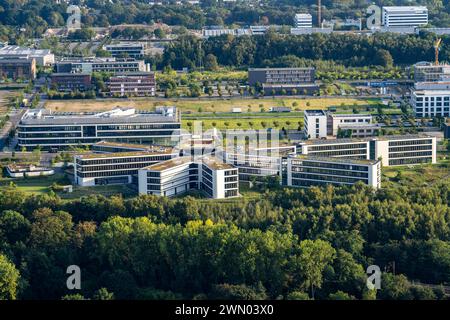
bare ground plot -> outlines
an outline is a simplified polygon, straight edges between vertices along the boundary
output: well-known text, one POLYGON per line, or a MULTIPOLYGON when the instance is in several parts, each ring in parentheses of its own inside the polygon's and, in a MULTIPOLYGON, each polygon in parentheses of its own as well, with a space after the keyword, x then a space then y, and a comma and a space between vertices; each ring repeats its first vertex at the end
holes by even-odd
POLYGON ((308 98, 304 99, 282 98, 240 99, 231 99, 227 100, 221 99, 204 99, 192 100, 147 98, 137 99, 113 99, 91 100, 55 100, 46 102, 46 108, 56 111, 65 112, 69 111, 74 112, 99 111, 109 110, 115 107, 134 107, 141 110, 153 110, 155 106, 168 105, 173 105, 178 107, 184 112, 196 113, 203 112, 229 112, 234 108, 241 108, 242 112, 260 112, 262 109, 267 110, 271 107, 278 106, 285 106, 290 107, 294 110, 319 109, 325 109, 332 106, 339 107, 346 106, 351 109, 354 106, 362 106, 375 104, 379 101, 372 99, 342 98, 308 98))

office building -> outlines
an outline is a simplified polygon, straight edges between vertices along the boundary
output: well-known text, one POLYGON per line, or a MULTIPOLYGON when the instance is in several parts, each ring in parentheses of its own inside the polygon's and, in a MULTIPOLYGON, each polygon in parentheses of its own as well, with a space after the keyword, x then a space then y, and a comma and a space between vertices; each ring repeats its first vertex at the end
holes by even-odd
POLYGON ((329 140, 310 140, 303 142, 298 146, 299 150, 299 154, 320 157, 331 157, 355 159, 370 159, 369 142, 365 140, 359 139, 331 139, 329 140))
POLYGON ((303 156, 291 157, 287 159, 287 186, 300 187, 321 186, 329 184, 334 185, 352 185, 356 183, 361 182, 376 189, 381 188, 381 164, 379 160, 362 160, 348 159, 326 158, 303 156))
POLYGON ((75 183, 80 186, 90 186, 120 184, 133 184, 138 185, 138 170, 145 167, 171 159, 177 155, 173 148, 167 147, 155 147, 151 150, 145 151, 134 151, 111 153, 93 153, 74 155, 74 167, 75 183))
POLYGON ((386 27, 418 27, 423 26, 428 24, 428 11, 427 7, 421 6, 386 6, 382 8, 382 24, 386 27))
POLYGON ((265 94, 276 94, 282 92, 283 90, 291 94, 310 94, 316 92, 318 88, 317 84, 315 84, 315 68, 249 68, 248 73, 249 85, 253 86, 260 85, 262 88, 265 94))
POLYGON ((162 107, 151 113, 138 113, 134 108, 124 109, 119 108, 105 112, 84 114, 80 113, 54 113, 46 109, 30 110, 25 113, 18 125, 18 141, 19 147, 24 147, 28 149, 33 149, 39 146, 46 150, 67 148, 71 146, 90 146, 102 140, 131 143, 162 145, 175 145, 179 142, 181 125, 179 116, 175 107, 162 107))
POLYGON ((327 120, 327 134, 333 136, 337 136, 339 128, 344 125, 365 124, 370 124, 372 121, 372 116, 368 114, 337 114, 329 113, 327 120))
POLYGON ((312 28, 312 15, 310 14, 296 14, 294 18, 295 27, 298 28, 312 28))
POLYGON ((447 122, 444 125, 444 139, 450 139, 450 122, 447 118, 447 122))
POLYGON ((299 154, 320 157, 327 157, 365 160, 377 160, 381 159, 383 166, 411 165, 423 163, 436 163, 436 137, 424 135, 403 135, 401 136, 384 136, 356 139, 313 140, 305 141, 298 146, 299 150, 299 154))
POLYGON ((213 156, 204 156, 197 159, 190 157, 179 157, 153 165, 139 170, 139 194, 151 194, 169 197, 179 195, 192 190, 202 190, 208 197, 216 199, 221 199, 239 196, 239 185, 238 170, 232 166, 213 156))
POLYGON ((257 84, 284 84, 288 85, 299 84, 311 83, 315 81, 315 68, 249 68, 248 71, 248 79, 250 85, 253 86, 257 84))
POLYGON ((432 63, 427 62, 425 63, 419 63, 414 65, 414 78, 415 82, 427 82, 440 81, 444 77, 450 77, 450 65, 436 65, 432 63))
POLYGON ((156 85, 155 76, 154 72, 135 72, 133 73, 117 74, 109 79, 108 85, 111 95, 116 96, 155 96, 156 92, 156 85))
POLYGON ((143 145, 141 144, 123 143, 111 141, 101 141, 96 143, 91 146, 90 150, 97 153, 109 153, 132 152, 153 152, 156 148, 160 148, 159 146, 143 145))
POLYGON ((148 72, 149 68, 143 60, 136 60, 132 58, 89 58, 77 59, 70 58, 66 59, 62 59, 56 63, 56 73, 83 73, 92 74, 92 72, 103 72, 115 74, 119 73, 148 72))
POLYGON ((327 114, 322 110, 304 110, 304 126, 305 134, 308 139, 318 139, 327 137, 327 114))
POLYGON ((402 136, 385 136, 369 139, 370 143, 370 159, 381 159, 383 166, 392 166, 411 165, 428 163, 435 164, 436 162, 436 137, 421 135, 406 135, 402 136))
POLYGON ((379 124, 362 123, 346 124, 345 123, 340 125, 337 133, 337 137, 342 138, 361 138, 377 136, 380 134, 383 125, 379 124))
POLYGON ((104 46, 104 50, 110 52, 112 57, 121 58, 134 58, 136 59, 143 58, 145 54, 145 46, 143 43, 135 42, 125 42, 121 43, 109 44, 104 46))
POLYGON ((411 92, 410 103, 414 111, 415 116, 419 118, 448 117, 450 116, 450 80, 445 81, 429 82, 417 82, 411 92))
POLYGON ((66 92, 78 91, 82 92, 83 91, 87 91, 92 89, 91 76, 90 74, 86 74, 80 73, 76 74, 70 73, 53 73, 51 76, 51 86, 59 91, 66 92))
POLYGON ((54 64, 55 60, 54 56, 50 50, 44 49, 39 49, 27 48, 14 45, 8 45, 0 48, 0 58, 17 58, 15 59, 25 58, 36 59, 36 66, 49 66, 54 64))
POLYGON ((27 80, 34 80, 36 77, 36 62, 34 58, 24 57, 17 58, 11 57, 0 57, 0 79, 3 78, 15 80, 20 80, 18 79, 27 80))

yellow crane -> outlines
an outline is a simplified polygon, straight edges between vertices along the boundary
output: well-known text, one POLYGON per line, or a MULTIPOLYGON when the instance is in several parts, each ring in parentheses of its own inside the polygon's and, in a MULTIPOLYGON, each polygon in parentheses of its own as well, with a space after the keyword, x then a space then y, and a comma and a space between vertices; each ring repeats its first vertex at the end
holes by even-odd
POLYGON ((436 40, 434 44, 435 54, 435 65, 438 65, 439 63, 439 53, 442 40, 441 38, 440 38, 436 40))

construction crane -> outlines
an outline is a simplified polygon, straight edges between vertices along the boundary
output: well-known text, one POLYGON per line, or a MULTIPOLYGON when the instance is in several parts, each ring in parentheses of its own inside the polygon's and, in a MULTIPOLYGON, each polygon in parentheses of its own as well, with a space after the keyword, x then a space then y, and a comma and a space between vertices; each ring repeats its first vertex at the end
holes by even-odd
POLYGON ((321 0, 318 0, 318 17, 317 15, 318 21, 318 27, 320 28, 322 27, 321 22, 322 18, 321 20, 321 0))
POLYGON ((435 53, 435 65, 438 65, 439 63, 439 53, 442 40, 443 39, 439 38, 435 41, 434 45, 435 53))

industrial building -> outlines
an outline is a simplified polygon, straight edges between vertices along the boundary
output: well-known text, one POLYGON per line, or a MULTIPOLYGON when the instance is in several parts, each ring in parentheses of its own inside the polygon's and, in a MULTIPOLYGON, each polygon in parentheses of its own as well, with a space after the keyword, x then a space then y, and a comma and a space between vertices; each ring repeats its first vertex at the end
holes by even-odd
POLYGON ((14 45, 8 45, 0 48, 0 58, 14 58, 18 59, 23 58, 36 59, 36 66, 49 66, 54 64, 55 58, 51 51, 47 49, 39 49, 27 48, 14 45))
POLYGON ((36 77, 36 61, 34 58, 24 57, 17 58, 15 57, 0 57, 0 79, 3 78, 15 80, 20 80, 18 79, 27 80, 34 80, 36 77))

